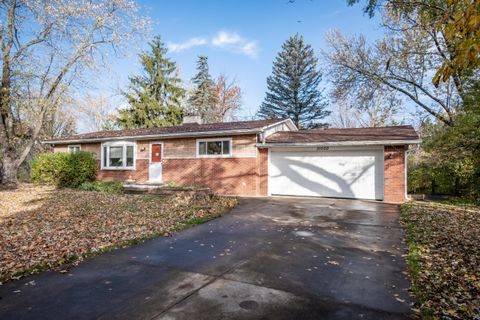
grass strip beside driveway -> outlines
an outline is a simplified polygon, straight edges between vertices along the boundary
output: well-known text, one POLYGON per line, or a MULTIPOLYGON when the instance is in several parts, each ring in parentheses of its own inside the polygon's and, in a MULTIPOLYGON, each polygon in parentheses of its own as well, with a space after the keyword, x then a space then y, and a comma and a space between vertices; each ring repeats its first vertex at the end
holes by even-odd
POLYGON ((480 319, 480 208, 450 205, 430 202, 412 202, 403 205, 401 209, 401 219, 406 231, 406 239, 409 250, 407 258, 407 262, 412 283, 411 291, 415 298, 417 314, 425 319, 480 319))

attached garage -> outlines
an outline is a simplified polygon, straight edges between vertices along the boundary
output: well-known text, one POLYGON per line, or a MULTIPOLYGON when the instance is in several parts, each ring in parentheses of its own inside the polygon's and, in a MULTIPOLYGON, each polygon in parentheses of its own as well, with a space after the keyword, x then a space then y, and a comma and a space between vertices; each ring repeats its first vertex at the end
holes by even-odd
POLYGON ((270 151, 269 164, 268 168, 270 195, 277 195, 314 196, 383 200, 383 148, 360 149, 323 147, 319 150, 315 148, 301 148, 286 150, 272 148, 270 151))
POLYGON ((393 126, 391 127, 336 129, 286 131, 275 132, 267 137, 259 147, 266 150, 267 165, 268 195, 299 196, 311 196, 376 200, 400 203, 406 200, 406 151, 409 145, 417 144, 421 141, 412 126, 393 126))

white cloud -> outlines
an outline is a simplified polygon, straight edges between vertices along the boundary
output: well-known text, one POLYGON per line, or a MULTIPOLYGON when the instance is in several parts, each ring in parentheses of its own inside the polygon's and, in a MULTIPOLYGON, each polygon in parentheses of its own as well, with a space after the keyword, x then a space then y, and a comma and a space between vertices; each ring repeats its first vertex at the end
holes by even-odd
POLYGON ((258 47, 256 41, 250 40, 243 37, 237 33, 225 31, 218 31, 215 36, 210 39, 202 37, 195 37, 179 43, 168 43, 167 45, 169 50, 173 52, 179 52, 190 49, 196 46, 210 45, 213 47, 229 51, 246 55, 252 58, 256 57, 258 53, 258 47))
POLYGON ((168 43, 167 45, 169 50, 173 52, 178 52, 190 49, 191 48, 197 46, 205 45, 208 44, 208 40, 204 38, 198 37, 194 37, 196 38, 191 38, 184 42, 178 43, 168 43))
POLYGON ((216 35, 212 40, 212 45, 216 47, 226 49, 234 52, 238 52, 254 58, 258 55, 258 47, 255 41, 249 40, 244 38, 237 33, 224 31, 219 31, 216 35))
POLYGON ((216 36, 212 39, 212 43, 214 46, 218 46, 220 47, 232 45, 237 45, 243 42, 244 42, 244 40, 241 36, 236 33, 232 33, 224 31, 219 31, 216 36))

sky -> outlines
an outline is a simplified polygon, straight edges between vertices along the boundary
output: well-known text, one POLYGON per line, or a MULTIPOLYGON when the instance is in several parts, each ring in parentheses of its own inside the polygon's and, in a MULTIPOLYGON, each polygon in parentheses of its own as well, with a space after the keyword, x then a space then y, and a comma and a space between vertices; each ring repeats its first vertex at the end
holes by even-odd
MULTIPOLYGON (((195 68, 198 55, 208 55, 210 72, 214 78, 223 72, 232 79, 235 78, 243 93, 243 107, 239 114, 239 119, 247 119, 253 117, 264 99, 266 88, 266 79, 272 70, 272 64, 284 40, 298 32, 304 36, 306 42, 312 46, 319 57, 322 49, 326 49, 324 38, 327 31, 336 29, 347 35, 363 33, 370 42, 380 37, 382 32, 377 18, 371 19, 361 11, 365 1, 352 7, 347 6, 346 0, 266 0, 226 0, 222 1, 204 0, 168 0, 137 1, 140 7, 140 14, 150 17, 152 21, 152 28, 147 37, 129 48, 126 57, 116 59, 112 62, 110 72, 97 81, 97 89, 113 95, 128 86, 128 76, 134 75, 140 71, 137 55, 142 49, 146 49, 148 41, 158 34, 169 49, 168 57, 177 62, 183 81, 188 82, 196 72, 195 68)), ((321 86, 328 87, 326 80, 321 86)))

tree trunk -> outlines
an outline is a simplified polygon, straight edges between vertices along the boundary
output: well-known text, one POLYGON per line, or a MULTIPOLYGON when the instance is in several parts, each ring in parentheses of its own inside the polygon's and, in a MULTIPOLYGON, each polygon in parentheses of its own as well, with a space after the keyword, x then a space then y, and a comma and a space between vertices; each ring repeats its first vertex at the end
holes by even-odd
POLYGON ((18 186, 18 182, 17 173, 19 167, 19 163, 7 155, 4 155, 2 162, 1 181, 2 187, 9 188, 15 188, 18 186))
POLYGON ((460 196, 461 192, 460 191, 460 181, 459 177, 455 177, 454 182, 454 195, 456 196, 460 196))

